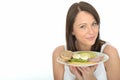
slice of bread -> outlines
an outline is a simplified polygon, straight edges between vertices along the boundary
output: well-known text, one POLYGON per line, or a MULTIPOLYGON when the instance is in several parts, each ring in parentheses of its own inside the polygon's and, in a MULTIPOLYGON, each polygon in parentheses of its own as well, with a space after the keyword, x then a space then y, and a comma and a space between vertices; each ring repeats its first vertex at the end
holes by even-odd
POLYGON ((63 61, 67 61, 71 59, 73 54, 72 51, 66 50, 67 51, 63 51, 60 55, 60 57, 63 61))

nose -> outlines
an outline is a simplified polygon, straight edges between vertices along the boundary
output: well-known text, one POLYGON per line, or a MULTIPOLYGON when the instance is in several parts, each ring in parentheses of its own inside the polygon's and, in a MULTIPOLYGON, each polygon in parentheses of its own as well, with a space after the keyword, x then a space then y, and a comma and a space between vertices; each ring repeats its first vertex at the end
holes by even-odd
POLYGON ((92 27, 89 27, 88 32, 90 34, 94 34, 94 31, 92 27))

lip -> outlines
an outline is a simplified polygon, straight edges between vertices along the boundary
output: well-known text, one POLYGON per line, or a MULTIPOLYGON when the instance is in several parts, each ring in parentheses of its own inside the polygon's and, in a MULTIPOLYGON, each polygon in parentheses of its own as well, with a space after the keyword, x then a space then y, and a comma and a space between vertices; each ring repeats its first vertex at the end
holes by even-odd
POLYGON ((90 37, 86 38, 86 39, 91 41, 95 39, 95 37, 94 36, 90 37))

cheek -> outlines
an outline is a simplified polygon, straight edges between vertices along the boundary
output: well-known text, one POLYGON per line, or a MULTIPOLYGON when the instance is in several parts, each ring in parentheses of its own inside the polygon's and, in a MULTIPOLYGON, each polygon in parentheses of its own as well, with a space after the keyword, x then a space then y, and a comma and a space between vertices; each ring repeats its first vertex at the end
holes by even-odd
POLYGON ((99 31, 100 30, 96 30, 95 32, 96 36, 97 39, 99 32, 99 31))
POLYGON ((98 34, 99 30, 97 27, 95 30, 94 28, 94 33, 97 34, 98 34))
POLYGON ((84 32, 79 32, 75 34, 75 36, 77 39, 81 39, 85 37, 86 36, 84 32))
POLYGON ((96 32, 97 36, 99 32, 99 29, 97 29, 96 32))

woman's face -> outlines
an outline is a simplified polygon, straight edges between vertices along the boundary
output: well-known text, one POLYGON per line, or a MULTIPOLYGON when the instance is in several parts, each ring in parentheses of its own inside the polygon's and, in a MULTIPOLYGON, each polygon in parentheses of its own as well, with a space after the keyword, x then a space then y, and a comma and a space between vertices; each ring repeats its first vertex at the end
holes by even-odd
POLYGON ((78 43, 82 45, 88 46, 92 46, 95 42, 98 35, 99 27, 96 21, 93 16, 89 13, 85 11, 82 11, 78 13, 75 19, 75 21, 73 25, 73 30, 72 35, 74 35, 75 36, 78 43))

